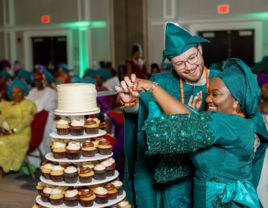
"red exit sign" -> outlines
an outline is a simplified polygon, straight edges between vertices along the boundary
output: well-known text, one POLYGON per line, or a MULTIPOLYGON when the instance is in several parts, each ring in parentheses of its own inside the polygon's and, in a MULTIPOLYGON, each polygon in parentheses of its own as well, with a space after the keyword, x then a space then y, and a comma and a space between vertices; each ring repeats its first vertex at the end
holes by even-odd
POLYGON ((229 5, 219 5, 218 8, 218 13, 221 14, 225 14, 229 13, 229 5))
POLYGON ((41 17, 41 22, 44 23, 49 23, 50 21, 50 16, 49 15, 45 15, 41 17))

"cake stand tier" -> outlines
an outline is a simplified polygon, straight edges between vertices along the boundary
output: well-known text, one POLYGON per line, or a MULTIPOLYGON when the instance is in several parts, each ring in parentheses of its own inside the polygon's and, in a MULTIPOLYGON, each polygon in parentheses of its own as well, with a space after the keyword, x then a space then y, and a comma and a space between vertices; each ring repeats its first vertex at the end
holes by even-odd
POLYGON ((84 131, 84 134, 80 136, 72 136, 71 134, 65 135, 59 135, 55 132, 50 133, 50 137, 54 138, 65 139, 85 139, 89 138, 98 137, 102 136, 106 134, 106 131, 99 129, 99 130, 98 134, 86 134, 84 131))
POLYGON ((40 180, 45 183, 47 184, 59 186, 83 186, 94 185, 108 182, 113 180, 117 178, 119 175, 118 171, 115 170, 115 172, 114 176, 105 177, 107 178, 104 180, 95 180, 93 176, 92 178, 92 182, 88 183, 80 183, 78 178, 78 180, 77 183, 70 183, 70 184, 63 182, 65 181, 61 182, 53 182, 52 180, 48 180, 46 179, 42 176, 40 176, 40 180))
POLYGON ((76 116, 91 115, 100 113, 100 109, 98 107, 98 110, 91 111, 81 112, 65 112, 57 110, 54 111, 54 114, 61 116, 76 116))
POLYGON ((80 159, 74 160, 70 160, 66 158, 62 159, 55 159, 53 155, 53 153, 47 153, 45 157, 47 160, 59 162, 72 162, 70 163, 77 162, 82 162, 93 161, 105 159, 110 157, 114 154, 113 153, 109 155, 100 155, 99 153, 94 156, 96 157, 85 157, 81 156, 80 159))
MULTIPOLYGON (((108 203, 104 204, 98 204, 94 202, 92 207, 91 205, 91 208, 96 208, 109 207, 117 203, 118 203, 124 199, 126 195, 125 190, 121 196, 117 196, 117 199, 113 200, 109 200, 108 203)), ((36 198, 36 202, 41 205, 46 207, 53 208, 70 208, 68 207, 64 204, 55 206, 50 203, 51 202, 43 202, 41 198, 42 197, 38 195, 36 198)), ((79 203, 78 206, 73 207, 75 208, 83 208, 79 203)))

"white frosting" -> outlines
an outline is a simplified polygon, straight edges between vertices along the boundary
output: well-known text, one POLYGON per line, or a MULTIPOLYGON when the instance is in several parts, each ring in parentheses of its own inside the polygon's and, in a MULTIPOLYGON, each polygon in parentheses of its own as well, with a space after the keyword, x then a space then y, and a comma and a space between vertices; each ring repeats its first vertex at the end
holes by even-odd
POLYGON ((75 145, 82 146, 79 144, 81 143, 75 140, 73 140, 71 141, 77 144, 75 145))
POLYGON ((66 191, 65 197, 70 198, 75 196, 79 193, 78 192, 77 190, 70 190, 66 191))
POLYGON ((77 83, 74 83, 70 84, 65 84, 59 85, 57 86, 58 100, 58 109, 56 109, 60 111, 71 112, 82 112, 93 111, 98 110, 97 106, 96 97, 97 93, 95 85, 91 84, 77 83))
POLYGON ((88 164, 90 165, 81 165, 84 167, 88 167, 92 169, 93 167, 94 169, 94 165, 92 164, 88 164))
POLYGON ((60 119, 57 123, 58 124, 67 124, 69 123, 65 120, 60 119))
POLYGON ((100 163, 105 167, 111 166, 113 164, 109 161, 107 160, 100 163))
POLYGON ((106 189, 102 187, 97 187, 94 192, 95 193, 97 194, 104 195, 108 193, 106 189))
POLYGON ((94 168, 94 170, 105 170, 105 166, 104 166, 101 164, 97 164, 94 168))
POLYGON ((117 204, 121 207, 124 207, 128 205, 129 204, 128 201, 123 201, 117 204))
POLYGON ((68 150, 79 150, 81 148, 80 145, 77 145, 76 142, 70 142, 67 147, 68 150))
POLYGON ((50 194, 52 192, 53 188, 47 187, 45 188, 44 188, 43 192, 47 194, 50 194))
POLYGON ((83 121, 79 119, 76 119, 71 122, 71 126, 84 126, 84 122, 83 121))
POLYGON ((62 120, 69 122, 68 123, 72 122, 71 121, 71 119, 66 117, 59 119, 62 120))
POLYGON ((53 188, 55 189, 52 189, 51 194, 50 192, 51 195, 56 194, 61 194, 62 192, 63 191, 57 188, 53 188))
POLYGON ((112 163, 115 163, 115 160, 112 158, 108 158, 110 159, 106 159, 112 163))
POLYGON ((49 163, 43 166, 45 167, 43 168, 47 169, 51 169, 51 171, 54 166, 54 165, 49 163))
POLYGON ((59 165, 55 166, 52 168, 52 171, 63 171, 65 169, 61 166, 57 166, 59 165))
POLYGON ((38 182, 38 186, 42 186, 45 187, 46 185, 46 183, 42 182, 38 182))
POLYGON ((54 149, 59 148, 65 148, 66 144, 67 143, 58 142, 54 142, 53 148, 56 148, 54 149))
POLYGON ((111 183, 116 187, 122 186, 124 184, 120 181, 116 181, 111 183))
POLYGON ((71 166, 67 167, 65 170, 64 168, 64 172, 69 173, 73 173, 78 172, 77 168, 73 167, 74 166, 71 166))

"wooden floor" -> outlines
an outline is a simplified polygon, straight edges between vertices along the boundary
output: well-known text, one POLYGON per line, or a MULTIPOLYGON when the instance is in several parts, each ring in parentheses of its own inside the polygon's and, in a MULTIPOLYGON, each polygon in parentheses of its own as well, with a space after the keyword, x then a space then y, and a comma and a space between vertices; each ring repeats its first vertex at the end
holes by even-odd
POLYGON ((35 199, 37 195, 37 191, 33 191, 20 189, 20 186, 26 183, 25 181, 19 180, 14 179, 21 174, 19 173, 9 173, 9 174, 4 177, 5 178, 0 179, 0 208, 32 208, 35 203, 35 199))

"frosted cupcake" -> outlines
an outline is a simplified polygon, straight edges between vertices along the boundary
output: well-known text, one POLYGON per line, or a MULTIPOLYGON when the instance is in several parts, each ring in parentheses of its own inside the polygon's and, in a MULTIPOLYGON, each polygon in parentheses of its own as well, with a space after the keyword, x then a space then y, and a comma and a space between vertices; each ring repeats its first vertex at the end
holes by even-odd
POLYGON ((51 191, 50 195, 49 200, 50 198, 50 203, 53 205, 59 205, 63 204, 64 195, 63 195, 61 190, 57 188, 55 188, 51 191))
POLYGON ((92 177, 94 174, 94 172, 87 166, 82 166, 80 169, 79 175, 79 179, 80 183, 90 183, 92 181, 92 177))
POLYGON ((100 121, 97 119, 95 119, 89 118, 85 120, 85 132, 88 134, 98 134, 100 121))
POLYGON ((102 180, 106 179, 106 172, 105 168, 106 170, 105 166, 104 166, 101 164, 97 164, 94 168, 94 179, 97 180, 102 180))
POLYGON ((110 155, 112 152, 112 146, 111 146, 109 141, 105 140, 101 140, 98 145, 99 153, 102 155, 110 155))
POLYGON ((118 192, 114 185, 111 183, 109 183, 104 186, 104 187, 107 191, 109 196, 109 200, 113 200, 117 198, 117 194, 118 192))
POLYGON ((106 176, 114 176, 115 172, 115 166, 110 161, 106 160, 100 163, 105 167, 106 172, 106 176))
POLYGON ((99 188, 96 188, 94 192, 96 196, 95 202, 98 204, 104 204, 108 203, 109 197, 108 193, 106 189, 102 187, 97 187, 99 188))
POLYGON ((61 119, 61 120, 58 121, 56 127, 58 136, 59 135, 68 135, 69 133, 70 126, 69 125, 67 121, 61 119))
POLYGON ((63 176, 64 172, 64 168, 62 166, 56 165, 58 166, 54 166, 52 169, 51 176, 51 180, 54 182, 60 182, 64 181, 64 177, 63 176))
POLYGON ((66 154, 66 143, 64 142, 54 142, 53 149, 53 155, 55 159, 64 159, 66 154))
POLYGON ((95 200, 96 196, 92 190, 86 189, 88 190, 83 190, 81 191, 80 200, 80 205, 83 207, 89 207, 93 206, 94 198, 95 200))
POLYGON ((42 169, 42 171, 44 178, 48 180, 51 179, 51 174, 50 176, 53 166, 54 168, 54 165, 50 163, 49 163, 45 165, 44 165, 42 169))
POLYGON ((82 148, 82 153, 83 157, 94 157, 96 152, 96 148, 92 142, 84 142, 82 148))
POLYGON ((48 202, 51 200, 49 198, 51 193, 53 189, 54 188, 49 187, 45 187, 43 190, 43 192, 41 194, 41 200, 44 202, 48 202))
POLYGON ((70 160, 75 160, 80 159, 81 155, 81 146, 76 143, 78 142, 73 141, 71 142, 70 142, 66 148, 66 158, 70 160))
POLYGON ((78 169, 76 167, 72 166, 68 166, 65 170, 64 168, 64 175, 65 183, 76 183, 78 179, 78 169))
POLYGON ((74 119, 76 120, 73 120, 70 127, 71 133, 71 135, 75 136, 79 136, 83 135, 84 129, 84 123, 83 121, 79 119, 74 119))
POLYGON ((42 182, 38 182, 38 185, 36 187, 37 190, 39 195, 41 195, 41 193, 42 193, 44 188, 46 187, 46 183, 42 182))
POLYGON ((79 200, 79 198, 78 191, 74 189, 75 190, 67 190, 65 196, 64 204, 68 207, 71 207, 78 206, 79 200))
POLYGON ((131 208, 131 206, 128 202, 126 198, 124 200, 117 204, 122 208, 131 208))
POLYGON ((124 187, 122 182, 118 180, 116 180, 111 183, 114 185, 118 192, 118 196, 122 195, 123 193, 123 191, 124 187))

